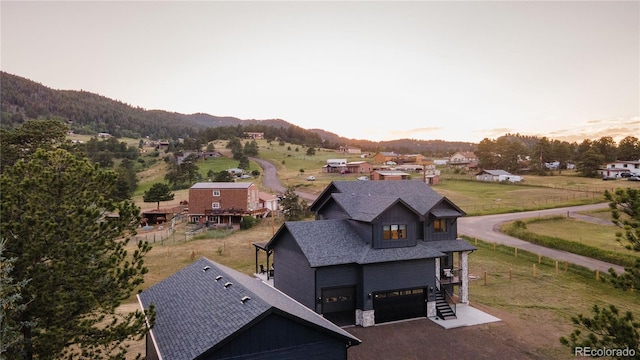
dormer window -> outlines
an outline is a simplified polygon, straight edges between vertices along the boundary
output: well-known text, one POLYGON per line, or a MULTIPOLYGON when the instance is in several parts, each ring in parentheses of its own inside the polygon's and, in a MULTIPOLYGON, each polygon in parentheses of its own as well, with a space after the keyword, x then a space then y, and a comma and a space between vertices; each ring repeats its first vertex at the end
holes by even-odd
POLYGON ((447 223, 446 219, 435 219, 434 222, 434 231, 438 233, 439 232, 447 232, 447 223))
POLYGON ((406 239, 407 235, 406 224, 393 224, 391 225, 383 225, 383 240, 389 240, 406 239))

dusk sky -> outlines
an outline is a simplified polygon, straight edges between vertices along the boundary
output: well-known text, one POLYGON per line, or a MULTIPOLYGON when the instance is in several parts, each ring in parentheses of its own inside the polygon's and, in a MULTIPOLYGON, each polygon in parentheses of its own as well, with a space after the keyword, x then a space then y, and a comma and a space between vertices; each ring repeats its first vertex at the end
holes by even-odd
POLYGON ((198 112, 249 119, 282 119, 304 128, 320 128, 350 138, 378 140, 405 138, 477 142, 510 132, 573 141, 610 135, 617 141, 628 135, 640 137, 640 1, 516 1, 320 2, 124 1, 92 2, 14 1, 1 1, 1 46, 0 69, 56 89, 89 91, 136 106, 189 114, 198 112))

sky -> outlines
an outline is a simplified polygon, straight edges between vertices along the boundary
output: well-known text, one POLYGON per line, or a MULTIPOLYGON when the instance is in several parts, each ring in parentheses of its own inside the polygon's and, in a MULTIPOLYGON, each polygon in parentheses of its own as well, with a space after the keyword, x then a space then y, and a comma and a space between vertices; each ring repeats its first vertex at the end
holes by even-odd
POLYGON ((378 141, 404 138, 477 142, 510 133, 573 141, 611 136, 617 141, 628 135, 640 137, 640 1, 388 1, 233 1, 104 1, 41 1, 0 1, 0 69, 56 89, 87 91, 147 109, 158 109, 186 114, 201 113, 245 119, 282 119, 305 129, 318 128, 349 138, 378 141))

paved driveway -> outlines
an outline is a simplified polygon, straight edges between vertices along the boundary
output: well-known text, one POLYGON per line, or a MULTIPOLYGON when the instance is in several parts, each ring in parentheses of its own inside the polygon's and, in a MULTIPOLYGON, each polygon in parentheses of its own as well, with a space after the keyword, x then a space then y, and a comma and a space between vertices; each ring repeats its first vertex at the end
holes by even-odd
POLYGON ((462 235, 477 238, 482 240, 519 248, 534 253, 560 261, 567 261, 571 263, 583 266, 594 271, 597 269, 603 272, 607 272, 609 268, 613 268, 619 273, 624 272, 624 268, 621 266, 564 251, 549 248, 539 245, 533 244, 499 232, 499 229, 502 223, 515 220, 542 216, 557 215, 565 215, 569 217, 580 217, 576 212, 607 208, 607 203, 534 211, 483 216, 465 217, 458 219, 458 233, 462 235))

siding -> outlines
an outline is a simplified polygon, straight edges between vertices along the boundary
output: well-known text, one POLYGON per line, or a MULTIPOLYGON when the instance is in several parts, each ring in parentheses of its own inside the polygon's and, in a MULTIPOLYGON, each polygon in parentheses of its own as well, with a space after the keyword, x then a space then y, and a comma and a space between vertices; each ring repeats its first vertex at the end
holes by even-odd
POLYGON ((278 289, 309 308, 315 311, 314 282, 315 284, 315 270, 311 268, 309 263, 290 233, 286 231, 275 245, 274 250, 274 286, 278 289))
POLYGON ((396 205, 387 210, 373 225, 373 248, 392 248, 414 246, 417 244, 417 232, 416 228, 420 223, 420 217, 405 206, 401 204, 396 204, 396 205), (383 225, 389 225, 392 224, 407 224, 407 239, 383 240, 383 225))
MULTIPOLYGON (((359 266, 355 265, 345 265, 341 266, 324 267, 316 269, 316 296, 317 298, 321 297, 321 290, 324 288, 347 286, 356 286, 356 306, 361 303, 361 288, 359 285, 359 266)), ((318 312, 321 310, 318 306, 318 312)))
POLYGON ((446 218, 446 232, 435 232, 433 224, 433 219, 429 222, 425 224, 425 241, 453 240, 457 238, 457 219, 453 218, 446 218))
POLYGON ((334 200, 329 200, 329 203, 323 207, 322 212, 319 212, 316 216, 316 220, 329 219, 348 219, 348 214, 347 214, 338 206, 334 200))
POLYGON ((279 359, 346 359, 346 347, 345 342, 315 329, 276 314, 270 314, 265 318, 237 336, 218 350, 203 357, 205 359, 279 359))
MULTIPOLYGON (((369 299, 366 294, 382 291, 406 289, 411 288, 427 288, 431 286, 435 287, 435 259, 424 259, 418 260, 376 264, 363 266, 362 294, 365 296, 362 310, 373 310, 373 299, 369 299)), ((428 294, 430 302, 435 300, 435 294, 428 294)))

